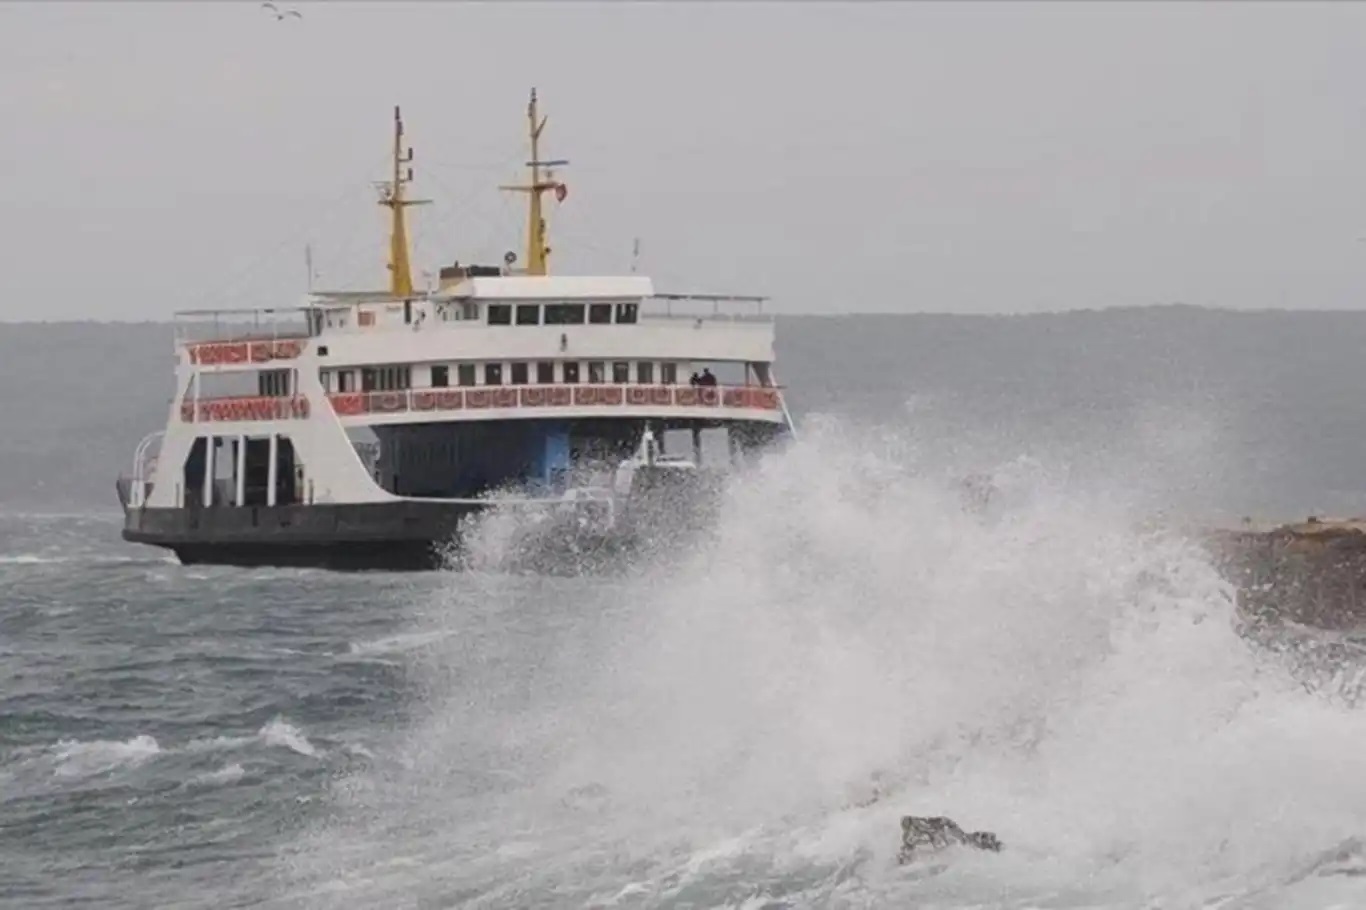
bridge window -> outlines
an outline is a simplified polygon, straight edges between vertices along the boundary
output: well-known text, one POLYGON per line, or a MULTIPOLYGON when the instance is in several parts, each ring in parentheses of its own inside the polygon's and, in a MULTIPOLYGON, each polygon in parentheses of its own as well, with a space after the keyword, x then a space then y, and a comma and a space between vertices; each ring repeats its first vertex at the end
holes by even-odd
POLYGON ((579 362, 570 361, 563 364, 563 382, 567 384, 579 384, 580 376, 579 362))
POLYGON ((611 324, 612 308, 611 304, 600 303, 589 305, 589 323, 594 324, 611 324))
POLYGON ((630 362, 621 361, 612 363, 612 382, 619 384, 624 384, 629 382, 630 362))
POLYGON ((510 366, 510 376, 511 384, 516 385, 524 385, 528 383, 529 375, 528 364, 524 362, 513 362, 510 366))
POLYGON ((449 383, 449 373, 448 366, 444 365, 433 365, 431 368, 431 387, 447 387, 449 383))
POLYGON ((651 384, 653 381, 653 362, 645 361, 637 362, 636 369, 637 382, 641 384, 651 384))
POLYGON ((485 385, 494 386, 502 385, 502 363, 487 363, 485 366, 485 385))
POLYGON ((554 362, 543 361, 537 363, 537 384, 552 384, 554 381, 554 362))
POLYGON ((536 325, 540 324, 540 309, 539 305, 531 304, 521 304, 516 307, 516 325, 536 325))
POLYGON ((504 304, 493 304, 488 306, 488 324, 493 325, 510 325, 512 315, 511 306, 504 304))
POLYGON ((585 306, 581 304, 550 304, 545 307, 545 324, 583 324, 585 317, 585 306))
POLYGON ((622 303, 616 305, 616 322, 619 324, 635 324, 638 320, 638 304, 634 303, 622 303))
POLYGON ((476 385, 476 372, 474 364, 464 363, 457 366, 457 373, 458 385, 467 387, 476 385))
POLYGON ((363 368, 361 380, 362 391, 385 390, 404 390, 410 387, 411 372, 410 367, 386 366, 375 368, 363 368))
POLYGON ((677 384, 677 366, 675 363, 667 362, 661 364, 661 375, 660 380, 662 384, 669 385, 677 384))

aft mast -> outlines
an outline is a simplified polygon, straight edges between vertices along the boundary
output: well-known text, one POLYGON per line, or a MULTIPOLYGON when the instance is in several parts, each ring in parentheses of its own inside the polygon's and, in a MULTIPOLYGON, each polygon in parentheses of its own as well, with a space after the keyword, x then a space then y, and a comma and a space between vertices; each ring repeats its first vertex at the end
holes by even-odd
POLYGON ((388 266, 390 273, 390 293, 396 297, 411 297, 414 292, 412 282, 408 240, 404 210, 410 206, 428 204, 431 200, 406 198, 405 187, 413 181, 413 150, 409 146, 404 152, 403 143, 403 126, 400 109, 397 105, 394 109, 394 137, 391 181, 379 184, 380 194, 379 204, 390 209, 392 215, 390 260, 388 266))
POLYGON ((559 202, 567 195, 567 185, 554 179, 550 168, 569 164, 567 160, 541 160, 539 150, 539 139, 548 119, 544 116, 538 116, 537 95, 533 87, 528 108, 528 118, 531 158, 526 164, 530 169, 530 183, 522 185, 506 185, 499 188, 509 191, 527 193, 529 197, 528 236, 525 274, 542 276, 547 274, 547 260, 550 253, 541 198, 542 193, 553 189, 559 202))

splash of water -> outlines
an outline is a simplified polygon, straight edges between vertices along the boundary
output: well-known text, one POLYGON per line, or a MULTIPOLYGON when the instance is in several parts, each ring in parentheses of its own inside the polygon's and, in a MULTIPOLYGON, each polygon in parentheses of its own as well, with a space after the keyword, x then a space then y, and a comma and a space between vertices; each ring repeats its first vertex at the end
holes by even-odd
POLYGON ((293 893, 374 903, 418 898, 479 906, 865 906, 914 897, 918 906, 1195 906, 1230 899, 1293 906, 1289 892, 1326 861, 1353 863, 1352 839, 1366 823, 1366 780, 1354 770, 1366 742, 1366 721, 1347 706, 1305 690, 1276 658, 1238 635, 1230 589, 1190 541, 1140 529, 1121 483, 1078 493, 1038 462, 1016 461, 1000 472, 1005 492, 989 516, 965 513, 955 490, 901 439, 828 424, 805 431, 802 442, 757 464, 730 488, 713 538, 617 581, 520 579, 479 572, 452 576, 446 620, 427 665, 429 715, 379 762, 337 790, 338 819, 323 826, 289 860, 293 893), (1008 845, 1002 855, 958 857, 939 875, 894 864, 898 814, 951 814, 967 827, 994 829, 1008 845))

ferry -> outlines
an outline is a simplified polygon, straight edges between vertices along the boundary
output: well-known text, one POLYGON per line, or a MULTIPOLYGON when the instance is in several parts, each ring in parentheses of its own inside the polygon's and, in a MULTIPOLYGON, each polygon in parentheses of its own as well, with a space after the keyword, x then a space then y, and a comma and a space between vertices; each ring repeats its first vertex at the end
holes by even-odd
POLYGON ((568 186, 555 175, 568 161, 542 159, 541 140, 546 123, 533 89, 527 111, 530 152, 526 182, 498 188, 528 198, 525 261, 510 250, 497 265, 450 263, 422 288, 414 286, 406 224, 407 208, 431 202, 409 196, 414 173, 400 109, 394 110, 392 168, 379 187, 379 203, 391 213, 387 288, 308 292, 300 306, 176 312, 175 384, 165 429, 144 437, 116 488, 124 513, 123 539, 171 550, 181 563, 345 569, 426 569, 452 565, 471 519, 499 506, 541 530, 540 543, 570 548, 666 539, 689 525, 683 513, 715 487, 715 475, 794 432, 791 417, 775 373, 774 322, 764 297, 658 291, 644 274, 551 275, 546 194, 564 204, 568 186))

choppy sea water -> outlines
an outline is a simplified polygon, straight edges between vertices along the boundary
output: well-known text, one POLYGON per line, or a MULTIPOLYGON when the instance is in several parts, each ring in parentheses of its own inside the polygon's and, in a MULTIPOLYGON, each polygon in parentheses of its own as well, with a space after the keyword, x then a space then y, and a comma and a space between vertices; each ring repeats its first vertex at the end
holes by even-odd
MULTIPOLYGON (((1046 465, 1003 464, 991 512, 965 514, 953 485, 894 441, 837 427, 817 430, 735 479, 713 539, 611 577, 542 577, 481 571, 403 575, 181 567, 155 551, 119 542, 117 515, 2 515, 0 526, 0 904, 17 907, 518 907, 1317 908, 1366 906, 1366 719, 1353 696, 1363 666, 1355 641, 1302 631, 1242 635, 1229 590, 1192 543, 1137 522, 1124 478, 1080 490, 1046 465), (897 866, 898 816, 948 814, 969 829, 993 829, 1007 845, 1001 854, 949 853, 921 865, 897 866)), ((493 516, 474 543, 495 557, 510 519, 493 516)))

